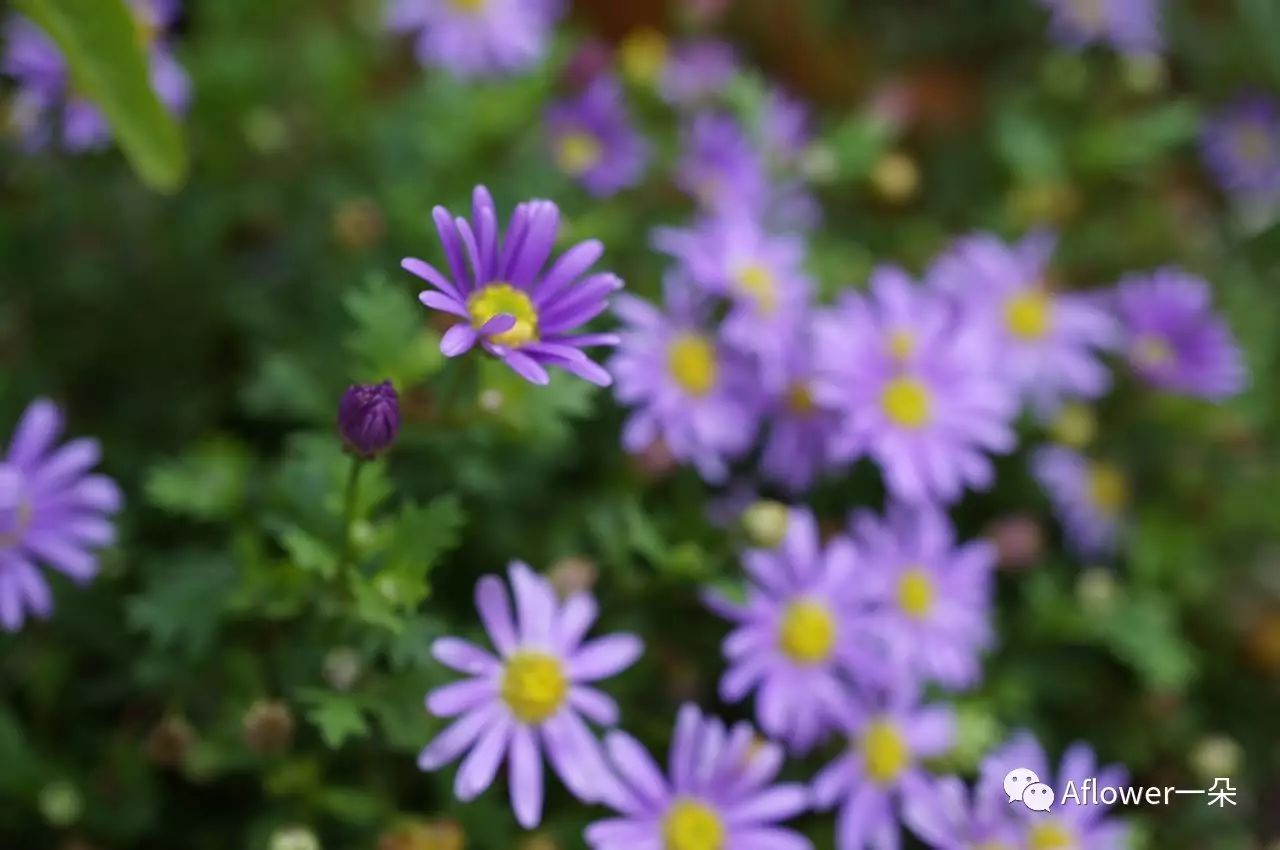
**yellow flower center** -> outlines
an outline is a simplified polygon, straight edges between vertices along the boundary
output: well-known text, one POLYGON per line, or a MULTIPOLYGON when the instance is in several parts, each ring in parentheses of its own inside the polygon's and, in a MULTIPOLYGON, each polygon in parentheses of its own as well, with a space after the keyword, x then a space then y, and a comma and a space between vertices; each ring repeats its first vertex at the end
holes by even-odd
POLYGON ((891 333, 888 340, 888 350, 891 357, 896 360, 901 361, 907 360, 915 352, 916 341, 914 335, 908 331, 898 330, 891 333))
POLYGON ((1026 341, 1035 341, 1043 339, 1049 331, 1052 314, 1053 304, 1051 297, 1041 289, 1032 289, 1018 294, 1009 299, 1005 305, 1005 315, 1006 325, 1010 333, 1017 338, 1026 341))
POLYGON ((503 674, 500 690, 502 698, 517 719, 527 724, 538 724, 553 716, 564 702, 568 691, 568 683, 561 661, 542 652, 526 651, 514 654, 507 660, 503 674))
POLYGON ((723 850, 726 842, 726 830, 718 814, 706 804, 689 799, 680 799, 670 809, 663 823, 662 832, 665 850, 723 850))
POLYGON ((751 264, 739 270, 736 276, 736 282, 740 291, 753 299, 760 311, 767 315, 776 311, 778 299, 777 285, 774 277, 769 269, 760 264, 751 264))
POLYGON ((880 719, 869 723, 861 738, 859 745, 865 771, 872 780, 881 785, 888 785, 897 779, 908 767, 911 755, 906 739, 899 727, 892 720, 880 719))
POLYGON ((1028 850, 1081 850, 1072 831, 1057 821, 1051 820, 1038 820, 1032 827, 1028 835, 1028 850))
POLYGON ((603 153, 602 146, 597 136, 583 131, 565 133, 559 140, 556 151, 556 162, 560 169, 571 176, 580 176, 596 167, 601 161, 603 153))
POLYGON ((1050 430, 1054 438, 1060 443, 1077 448, 1083 448, 1091 442, 1096 434, 1097 422, 1093 411, 1088 405, 1077 403, 1070 403, 1063 406, 1055 418, 1050 430))
POLYGON ((671 375, 679 386, 689 394, 697 397, 706 396, 714 387, 718 377, 718 368, 714 344, 704 336, 696 333, 686 333, 677 337, 670 345, 668 351, 668 368, 671 375))
POLYGON ((454 9, 461 12, 474 14, 482 11, 486 7, 488 0, 449 0, 454 9))
POLYGON ((657 80, 665 67, 669 52, 668 41, 661 31, 650 28, 644 28, 631 33, 623 41, 620 48, 620 62, 624 75, 636 85, 651 85, 657 80))
POLYGON ((904 572, 898 581, 897 596, 900 609, 909 617, 916 620, 924 620, 933 609, 936 593, 936 588, 930 575, 922 568, 914 567, 904 572))
POLYGON ((506 314, 516 317, 515 325, 507 331, 493 335, 491 339, 495 344, 515 348, 538 339, 538 314, 529 295, 508 283, 494 282, 472 293, 469 297, 467 303, 473 327, 478 329, 497 315, 506 314))
POLYGON ((1094 462, 1088 471, 1088 484, 1089 496, 1095 508, 1104 514, 1114 516, 1122 513, 1129 503, 1130 493, 1128 479, 1121 470, 1110 464, 1102 462, 1094 462))
POLYGON ((1172 348, 1164 338, 1156 335, 1146 335, 1141 337, 1133 344, 1132 354, 1134 359, 1141 367, 1154 368, 1163 366, 1171 362, 1174 356, 1172 348))
POLYGON ((798 600, 790 604, 785 611, 779 626, 778 639, 779 647, 790 660, 800 665, 814 665, 825 661, 830 657, 836 641, 836 622, 830 610, 820 603, 812 600, 798 600))
POLYGON ((817 409, 810 385, 798 381, 791 383, 786 394, 786 407, 792 413, 799 416, 809 416, 817 409))
POLYGON ((882 395, 882 407, 887 417, 895 424, 905 428, 914 429, 922 427, 929 422, 931 410, 931 400, 928 388, 918 379, 907 377, 898 377, 887 383, 882 395))

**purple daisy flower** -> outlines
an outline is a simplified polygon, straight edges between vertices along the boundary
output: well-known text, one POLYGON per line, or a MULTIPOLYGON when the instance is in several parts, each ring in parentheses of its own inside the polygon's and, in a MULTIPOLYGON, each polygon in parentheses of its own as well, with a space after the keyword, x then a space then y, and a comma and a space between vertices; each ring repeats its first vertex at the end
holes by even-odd
POLYGON ((547 110, 546 125, 554 160, 562 171, 581 182, 593 196, 606 197, 637 183, 642 177, 648 161, 648 146, 633 125, 627 110, 622 89, 614 77, 602 76, 596 79, 575 100, 555 103, 547 110))
POLYGON ((707 329, 694 293, 679 286, 666 286, 670 315, 635 297, 620 297, 614 310, 627 326, 609 368, 617 380, 615 395, 622 404, 635 408, 623 429, 622 443, 630 453, 639 453, 661 440, 675 459, 692 463, 707 481, 722 482, 728 473, 728 461, 741 456, 750 446, 756 431, 759 409, 759 386, 749 359, 726 345, 715 333, 707 329))
POLYGON ((443 68, 462 78, 509 75, 530 69, 545 55, 552 30, 564 12, 562 0, 392 0, 387 23, 394 32, 415 35, 415 54, 422 66, 443 68))
POLYGON ((729 299, 732 305, 722 327, 722 337, 727 343, 758 358, 767 384, 777 387, 782 378, 783 357, 801 322, 807 317, 813 284, 802 269, 806 254, 804 242, 795 236, 769 234, 752 216, 740 213, 707 218, 689 229, 661 228, 654 233, 655 247, 677 259, 680 273, 710 294, 729 299))
POLYGON ((556 203, 537 199, 517 205, 504 235, 499 229, 497 212, 489 192, 482 185, 474 190, 472 219, 454 218, 441 206, 432 213, 444 249, 449 278, 421 259, 403 259, 401 266, 433 286, 418 297, 425 306, 464 319, 444 333, 440 350, 448 357, 460 356, 478 344, 488 353, 500 359, 525 379, 540 386, 549 382, 546 366, 555 366, 603 387, 612 383, 609 374, 582 351, 586 347, 615 345, 616 335, 571 333, 609 308, 608 296, 623 287, 623 281, 609 272, 584 276, 604 252, 600 241, 588 240, 572 247, 546 269, 559 230, 560 214, 556 203))
POLYGON ((866 452, 879 464, 892 496, 910 503, 955 501, 966 487, 982 489, 991 485, 994 472, 987 453, 1006 453, 1014 447, 1015 437, 1010 425, 1016 405, 1007 385, 995 374, 990 336, 979 326, 957 322, 948 301, 914 284, 902 270, 885 266, 872 273, 869 295, 850 295, 837 307, 818 317, 815 330, 819 362, 815 398, 842 411, 846 418, 836 451, 848 459, 866 452))
POLYGON ((1051 14, 1050 32, 1058 42, 1072 48, 1081 48, 1093 43, 1109 44, 1121 52, 1135 54, 1149 54, 1159 52, 1162 48, 1160 0, 1038 0, 1051 14))
POLYGON ((720 683, 720 696, 729 703, 739 702, 754 690, 758 725, 772 739, 784 741, 796 754, 809 751, 841 723, 849 697, 842 672, 858 668, 866 657, 859 649, 849 591, 854 576, 855 554, 849 539, 836 537, 823 547, 813 515, 808 510, 791 510, 785 536, 778 548, 749 550, 743 556, 743 565, 750 580, 745 603, 738 605, 713 592, 704 593, 704 601, 713 611, 737 625, 723 644, 730 666, 720 683))
POLYGON ((749 723, 741 722, 730 728, 716 718, 704 716, 694 705, 684 705, 679 712, 671 746, 667 777, 639 742, 623 732, 610 732, 605 746, 624 790, 619 799, 609 804, 622 815, 589 825, 584 836, 592 850, 770 850, 813 850, 808 839, 778 824, 804 812, 809 802, 803 785, 775 782, 784 757, 778 745, 758 741, 749 723))
POLYGON ((1110 375, 1098 352, 1116 346, 1120 335, 1117 323, 1100 304, 1087 296, 1053 292, 1046 284, 1047 267, 1057 239, 1049 233, 1037 233, 1011 247, 992 235, 980 234, 961 239, 935 263, 928 278, 931 286, 954 297, 965 312, 965 321, 986 325, 1010 379, 1041 415, 1056 409, 1064 397, 1097 398, 1110 387, 1110 375))
POLYGON ((738 60, 735 49, 726 42, 716 39, 705 38, 686 41, 675 46, 666 61, 660 83, 660 94, 667 103, 683 107, 698 106, 721 96, 738 71, 738 60))
POLYGON ((910 687, 895 687, 884 700, 855 699, 846 706, 845 723, 850 742, 847 751, 820 771, 811 783, 813 804, 822 811, 840 805, 836 826, 836 845, 839 850, 887 849, 900 847, 898 814, 904 802, 928 794, 929 782, 919 760, 940 755, 952 747, 955 723, 949 707, 918 705, 918 691, 910 687))
POLYGON ((1129 479, 1121 469, 1108 462, 1089 459, 1073 450, 1058 445, 1037 449, 1031 460, 1033 474, 1048 494, 1073 548, 1086 557, 1108 555, 1114 550, 1125 523, 1131 498, 1129 479))
POLYGON ((930 847, 936 850, 1015 850, 1021 845, 1018 825, 1000 785, 970 794, 963 781, 956 777, 945 777, 930 784, 926 792, 903 801, 903 821, 910 830, 930 847))
POLYGON ((57 449, 54 445, 63 428, 63 416, 56 406, 47 400, 37 400, 28 407, 16 427, 6 456, 0 463, 0 628, 12 632, 19 630, 27 616, 46 619, 52 611, 52 598, 48 585, 36 566, 42 562, 79 583, 87 583, 98 571, 93 550, 112 544, 116 532, 106 517, 121 509, 121 492, 110 478, 88 472, 100 460, 100 447, 96 439, 78 438, 57 449))
POLYGON ((1210 288, 1208 282, 1173 267, 1147 274, 1126 276, 1117 286, 1116 300, 1126 336, 1126 349, 1131 365, 1144 380, 1163 389, 1211 399, 1224 399, 1243 391, 1247 376, 1241 352, 1226 324, 1212 309, 1210 288))
POLYGON ((813 343, 806 319, 800 332, 793 335, 783 359, 781 388, 774 396, 766 412, 768 431, 761 454, 760 467, 764 477, 795 494, 808 489, 821 472, 832 463, 833 447, 842 427, 842 418, 837 410, 818 401, 813 390, 818 377, 814 367, 813 343))
POLYGON ((476 606, 498 657, 467 641, 450 637, 435 640, 431 650, 437 661, 470 677, 430 692, 426 708, 436 716, 458 718, 421 751, 418 762, 423 771, 435 771, 470 749, 455 778, 455 793, 460 801, 471 801, 490 786, 505 755, 508 762, 511 802, 518 821, 528 829, 539 823, 543 804, 542 754, 568 789, 585 802, 598 802, 611 795, 611 778, 599 746, 582 717, 608 727, 618 722, 618 707, 612 699, 589 683, 613 676, 631 665, 642 653, 642 643, 634 635, 618 634, 582 642, 598 613, 594 597, 580 591, 559 604, 552 585, 521 562, 514 562, 508 567, 517 617, 513 619, 506 588, 497 576, 485 576, 476 585, 476 606))
POLYGON ((811 113, 807 105, 782 88, 774 87, 769 92, 764 104, 761 120, 760 133, 766 155, 774 163, 784 166, 795 165, 808 148, 813 138, 813 123, 811 113))
POLYGON ((984 761, 978 785, 978 798, 984 800, 994 797, 1005 800, 1022 840, 1018 845, 1033 848, 1062 848, 1072 850, 1122 850, 1129 846, 1127 825, 1107 816, 1109 806, 1095 802, 1083 803, 1061 799, 1069 782, 1080 792, 1086 778, 1096 778, 1098 786, 1123 786, 1127 781, 1127 772, 1119 765, 1098 766, 1092 749, 1081 742, 1071 746, 1064 755, 1055 780, 1043 748, 1031 733, 1022 732, 984 761), (1050 812, 1037 812, 1015 802, 1009 803, 1003 793, 1003 781, 1010 771, 1023 768, 1032 771, 1040 780, 1055 790, 1057 799, 1050 812))
POLYGON ((1273 97, 1259 93, 1250 93, 1241 96, 1218 112, 1205 126, 1202 139, 1202 152, 1206 163, 1223 189, 1234 194, 1255 198, 1270 199, 1280 193, 1280 106, 1273 97))
POLYGON ((710 212, 755 213, 765 208, 771 191, 763 159, 736 119, 729 115, 715 112, 704 112, 694 115, 682 131, 682 157, 677 165, 675 180, 677 186, 710 212))
POLYGON ((862 574, 853 591, 855 599, 866 611, 865 626, 882 644, 893 669, 908 673, 923 683, 936 682, 950 689, 973 687, 981 678, 981 655, 994 641, 990 622, 996 554, 992 544, 977 541, 957 546, 952 526, 945 512, 931 506, 917 508, 891 505, 883 519, 865 510, 854 515, 851 526, 862 574))
MULTIPOLYGON (((4 28, 5 51, 0 58, 0 72, 15 79, 18 83, 11 118, 27 150, 41 150, 54 143, 74 153, 104 148, 111 138, 111 129, 104 115, 94 103, 73 93, 68 67, 57 46, 43 31, 21 16, 12 15, 4 28)), ((185 111, 190 99, 190 80, 170 51, 165 35, 180 15, 180 4, 174 0, 129 0, 139 35, 149 54, 152 86, 160 100, 172 113, 179 114, 185 111)))

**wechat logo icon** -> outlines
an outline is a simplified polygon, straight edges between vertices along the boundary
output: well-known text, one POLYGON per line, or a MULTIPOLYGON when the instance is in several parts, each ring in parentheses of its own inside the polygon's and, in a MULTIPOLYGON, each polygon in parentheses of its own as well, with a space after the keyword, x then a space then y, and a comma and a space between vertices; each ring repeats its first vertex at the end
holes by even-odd
POLYGON ((1020 802, 1033 811, 1048 812, 1055 801, 1055 792, 1046 784, 1042 783, 1035 772, 1025 768, 1017 768, 1007 773, 1002 786, 1010 803, 1020 802))

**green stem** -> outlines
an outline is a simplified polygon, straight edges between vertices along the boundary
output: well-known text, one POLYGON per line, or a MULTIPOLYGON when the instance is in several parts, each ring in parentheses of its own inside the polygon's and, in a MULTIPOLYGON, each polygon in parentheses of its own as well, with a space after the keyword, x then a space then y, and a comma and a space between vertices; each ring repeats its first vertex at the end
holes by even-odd
POLYGON ((365 465, 365 460, 353 454, 351 467, 347 479, 345 488, 343 514, 343 529, 342 542, 338 567, 340 576, 345 577, 350 567, 352 551, 353 530, 356 519, 356 506, 358 495, 360 475, 365 465))

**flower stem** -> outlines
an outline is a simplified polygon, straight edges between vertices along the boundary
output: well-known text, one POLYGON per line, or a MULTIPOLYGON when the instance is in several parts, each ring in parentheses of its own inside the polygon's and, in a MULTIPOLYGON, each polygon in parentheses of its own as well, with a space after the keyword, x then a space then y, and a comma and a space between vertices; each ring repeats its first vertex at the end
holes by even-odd
POLYGON ((358 497, 360 475, 365 465, 365 459, 353 454, 351 464, 346 483, 344 496, 342 541, 338 566, 339 576, 345 576, 349 569, 352 554, 353 530, 356 519, 356 505, 358 497))

